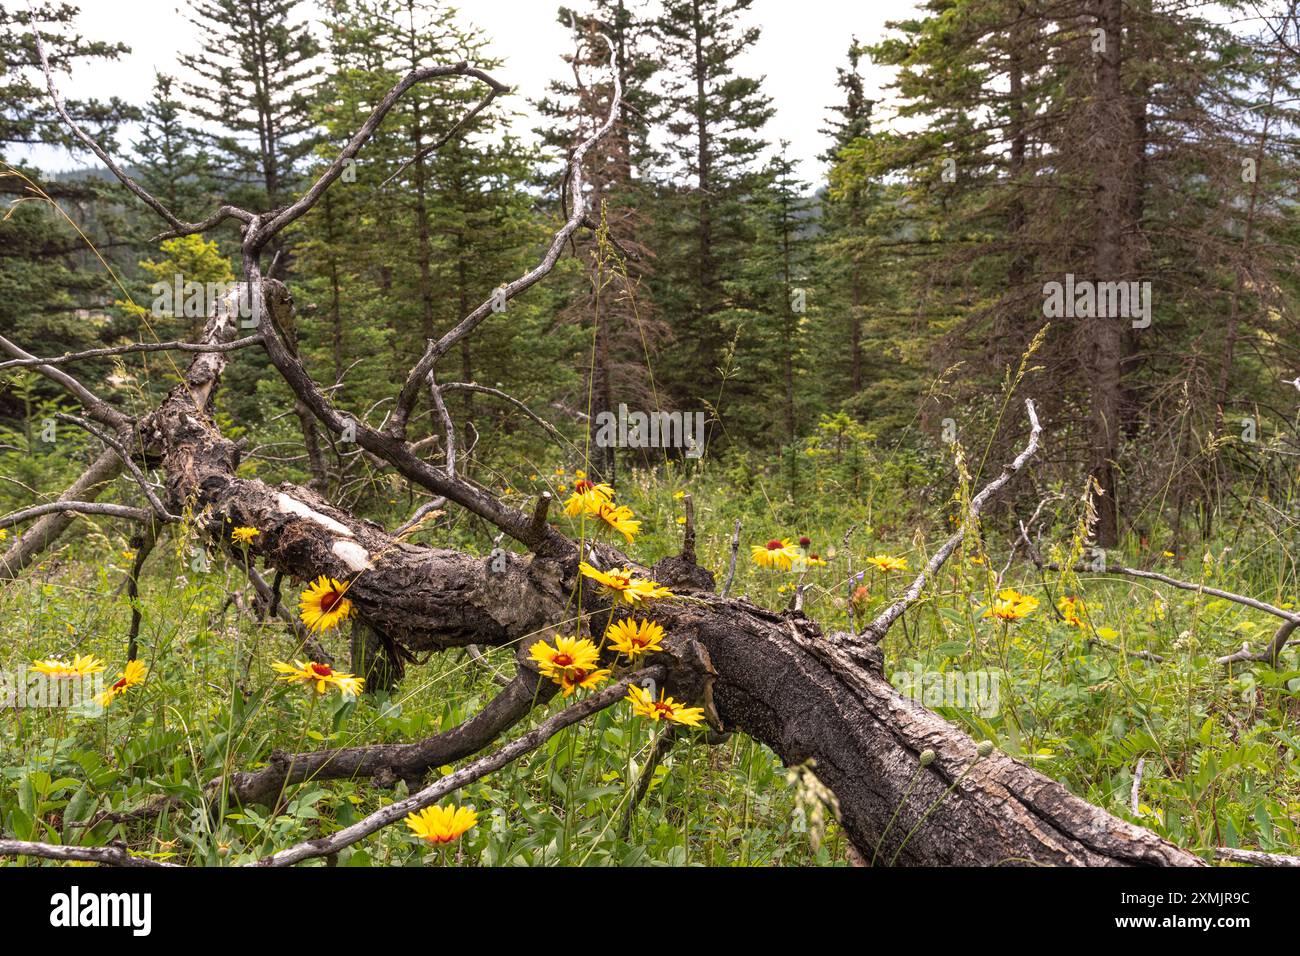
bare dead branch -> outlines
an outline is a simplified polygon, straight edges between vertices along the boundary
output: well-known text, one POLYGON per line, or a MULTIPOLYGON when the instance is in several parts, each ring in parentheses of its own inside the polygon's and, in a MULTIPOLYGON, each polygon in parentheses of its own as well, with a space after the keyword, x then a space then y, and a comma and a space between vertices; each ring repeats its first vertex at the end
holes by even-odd
POLYGON ((576 447, 573 442, 564 437, 555 427, 532 411, 526 404, 501 390, 473 383, 452 382, 443 384, 439 386, 442 391, 468 391, 490 395, 511 404, 537 424, 558 442, 566 445, 572 448, 576 447))
POLYGON ((677 741, 681 733, 678 727, 670 725, 662 730, 655 740, 637 778, 635 789, 623 813, 618 830, 621 839, 626 839, 628 835, 637 810, 648 793, 658 767, 677 741))
POLYGON ((253 214, 239 207, 223 204, 213 213, 205 219, 190 223, 183 223, 176 227, 158 234, 151 238, 150 242, 155 244, 170 239, 188 235, 205 233, 229 219, 235 219, 247 224, 253 220, 253 214))
POLYGON ((885 609, 864 629, 863 636, 869 643, 878 643, 893 623, 912 605, 918 600, 927 581, 934 576, 964 539, 968 527, 974 524, 987 501, 1009 481, 1037 451, 1041 432, 1041 426, 1032 400, 1026 400, 1025 405, 1032 429, 1027 444, 1011 463, 1005 466, 1001 474, 990 482, 971 500, 968 518, 931 558, 898 600, 885 609))
POLYGON ((1214 850, 1217 859, 1233 862, 1268 867, 1283 867, 1287 868, 1300 867, 1300 856, 1293 856, 1243 849, 1224 847, 1219 847, 1214 850))
MULTIPOLYGON (((558 547, 560 535, 546 528, 541 540, 534 538, 530 518, 527 514, 502 502, 482 486, 459 477, 450 477, 444 470, 418 458, 411 445, 385 431, 381 432, 337 410, 307 373, 298 356, 285 344, 272 322, 264 327, 264 346, 270 359, 299 400, 322 422, 336 433, 352 427, 359 446, 393 467, 406 478, 437 495, 447 498, 483 518, 534 550, 551 541, 558 547)), ((262 281, 256 255, 245 247, 244 270, 253 288, 261 288, 263 300, 272 299, 271 309, 292 310, 292 300, 284 286, 275 280, 262 281)))
POLYGON ((0 528, 8 528, 28 520, 45 515, 66 513, 96 515, 124 518, 140 521, 149 521, 157 517, 148 509, 108 503, 61 500, 33 506, 0 517, 0 528))
POLYGON ((432 402, 443 424, 445 440, 443 444, 445 469, 449 478, 456 478, 456 461, 457 457, 455 427, 449 412, 443 399, 441 390, 435 381, 431 373, 429 377, 429 385, 432 402))
POLYGON ((683 532, 683 548, 680 556, 692 564, 696 563, 696 549, 695 518, 693 502, 693 496, 687 492, 683 497, 685 513, 685 522, 683 532))
POLYGON ((52 72, 45 52, 36 18, 32 17, 32 34, 51 98, 56 110, 70 131, 95 154, 130 191, 143 201, 175 229, 183 228, 183 223, 158 200, 132 180, 100 146, 96 141, 83 131, 67 112, 54 83, 52 72))
POLYGON ((116 430, 120 430, 130 425, 130 419, 94 393, 74 377, 50 365, 35 361, 36 357, 27 352, 3 336, 0 336, 0 347, 16 358, 27 362, 36 371, 60 385, 74 396, 92 418, 116 430))
POLYGON ((539 747, 561 731, 616 703, 625 696, 630 685, 648 679, 662 680, 664 667, 651 666, 629 674, 607 687, 556 713, 528 732, 496 751, 466 765, 407 798, 388 805, 354 824, 324 838, 306 841, 259 860, 254 866, 278 867, 289 866, 305 860, 334 853, 402 819, 408 814, 431 805, 447 795, 511 763, 539 747))
POLYGON ((12 580, 57 540, 75 519, 76 510, 65 507, 70 501, 74 504, 93 501, 122 470, 122 461, 115 451, 105 450, 70 487, 63 492, 57 500, 65 505, 63 509, 49 511, 18 537, 0 559, 0 580, 12 580))
POLYGON ((112 866, 144 868, 179 868, 178 864, 153 860, 133 855, 120 846, 96 847, 64 846, 45 843, 4 839, 0 839, 0 855, 26 856, 67 862, 78 861, 99 863, 112 866))
POLYGON ((45 358, 14 359, 0 363, 0 371, 10 368, 35 366, 40 365, 54 366, 79 361, 126 354, 166 351, 196 352, 231 351, 259 344, 262 335, 258 334, 222 344, 209 344, 178 341, 162 343, 132 343, 125 345, 92 349, 45 358))
MULTIPOLYGON (((1094 571, 1091 567, 1079 566, 1073 569, 1075 573, 1112 573, 1160 582, 1179 589, 1195 592, 1223 599, 1273 615, 1286 621, 1300 624, 1300 613, 1286 610, 1257 599, 1201 584, 1179 580, 1160 573, 1114 564, 1108 562, 1104 571, 1094 571)), ((1045 563, 1044 567, 1050 570, 1060 570, 1059 566, 1045 563)))
POLYGON ((1288 620, 1279 627, 1273 638, 1263 651, 1251 652, 1249 644, 1244 644, 1241 650, 1228 655, 1222 656, 1216 659, 1216 664, 1224 665, 1240 661, 1255 662, 1266 662, 1273 667, 1277 667, 1280 654, 1287 644, 1300 622, 1288 620))
MULTIPOLYGON (((390 782, 400 779, 417 782, 432 768, 452 763, 485 748, 539 705, 543 706, 556 694, 557 686, 541 677, 525 663, 526 648, 516 648, 516 673, 481 710, 453 728, 412 743, 378 744, 290 755, 274 754, 266 767, 254 772, 233 774, 229 781, 230 793, 242 803, 270 803, 287 785, 331 779, 353 779, 371 777, 390 782)), ((219 779, 209 784, 209 792, 221 783, 219 779)))
POLYGON ((101 431, 83 419, 73 415, 62 413, 56 413, 55 418, 77 425, 98 439, 118 454, 126 468, 138 484, 158 519, 167 523, 179 521, 179 516, 170 514, 157 497, 147 478, 135 463, 129 451, 115 438, 101 431))
MULTIPOLYGON (((1216 658, 1215 664, 1224 665, 1239 662, 1266 662, 1275 667, 1282 652, 1300 623, 1300 614, 1245 595, 1178 579, 1156 572, 1142 570, 1108 562, 1103 570, 1085 565, 1077 565, 1071 570, 1076 573, 1116 574, 1159 582, 1180 589, 1219 598, 1275 616, 1283 621, 1264 650, 1255 652, 1246 644, 1236 652, 1216 658)), ((1042 570, 1061 571, 1060 565, 1044 561, 1036 546, 1030 541, 1025 526, 1020 523, 1020 534, 1034 563, 1042 570)), ((1165 658, 1150 652, 1128 652, 1155 662, 1163 662, 1165 658)), ((1119 649, 1094 636, 1094 642, 1113 650, 1119 649)))
POLYGON ((1145 757, 1140 757, 1137 762, 1132 783, 1130 795, 1130 811, 1132 815, 1138 816, 1140 807, 1140 793, 1145 767, 1145 757))
POLYGON ((587 213, 582 164, 587 152, 612 126, 618 114, 622 96, 614 48, 609 39, 601 34, 609 48, 614 91, 609 112, 603 124, 575 150, 570 160, 568 177, 569 191, 574 198, 574 207, 568 219, 556 234, 539 264, 531 270, 513 281, 504 285, 437 341, 430 343, 424 354, 411 371, 399 395, 388 425, 389 433, 396 437, 402 436, 422 383, 440 358, 503 304, 534 285, 552 271, 572 233, 581 225, 587 213))
MULTIPOLYGON (((333 658, 303 623, 301 618, 279 600, 278 584, 274 587, 268 584, 264 578, 250 561, 242 560, 242 556, 227 552, 229 558, 244 570, 258 598, 269 613, 278 617, 286 623, 297 640, 295 654, 305 648, 311 655, 314 661, 329 664, 333 663, 333 658)), ((281 578, 277 573, 277 582, 281 578)))
POLYGON ((509 89, 503 85, 495 84, 483 98, 445 134, 436 141, 420 150, 416 155, 408 159, 391 175, 380 184, 381 189, 386 187, 410 167, 443 147, 463 129, 501 93, 509 89))
POLYGON ((550 492, 543 492, 536 502, 532 519, 531 533, 536 540, 541 540, 546 524, 549 509, 552 499, 550 492))
POLYGON ((149 522, 132 541, 135 552, 132 566, 127 578, 127 595, 131 608, 131 619, 128 635, 127 661, 137 660, 139 634, 142 618, 139 601, 139 578, 145 563, 156 545, 161 527, 156 522, 149 522))
POLYGON ((507 91, 509 87, 497 81, 485 72, 462 61, 453 65, 420 68, 411 71, 386 94, 345 147, 302 197, 283 210, 257 217, 250 226, 250 241, 254 250, 260 250, 267 242, 284 228, 310 210, 355 157, 395 104, 413 86, 431 79, 449 76, 468 76, 487 84, 491 89, 486 99, 446 136, 443 141, 449 140, 462 125, 470 120, 498 94, 507 91))

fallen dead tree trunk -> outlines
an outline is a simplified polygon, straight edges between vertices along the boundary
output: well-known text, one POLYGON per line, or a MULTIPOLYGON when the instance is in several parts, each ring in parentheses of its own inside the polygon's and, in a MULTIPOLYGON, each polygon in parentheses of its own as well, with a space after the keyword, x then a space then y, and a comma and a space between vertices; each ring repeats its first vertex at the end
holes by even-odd
MULTIPOLYGON (((213 781, 238 801, 274 801, 294 782, 344 777, 415 778, 432 766, 485 749, 551 695, 520 652, 532 639, 557 630, 576 632, 587 617, 602 621, 610 606, 579 573, 579 546, 546 524, 546 498, 531 517, 508 507, 484 488, 417 457, 403 432, 414 403, 425 387, 445 414, 432 373, 437 360, 495 310, 485 302, 429 348, 407 378, 388 429, 381 433, 337 410, 280 335, 293 300, 283 284, 261 280, 260 255, 279 230, 310 210, 406 89, 436 76, 473 75, 497 90, 496 82, 463 64, 411 72, 389 93, 322 176, 291 207, 262 214, 225 205, 202 223, 183 223, 126 175, 64 112, 47 65, 47 81, 62 119, 130 189, 164 217, 175 236, 199 232, 232 217, 242 223, 245 285, 264 309, 258 339, 301 405, 336 435, 352 430, 360 447, 423 488, 483 518, 531 549, 499 564, 452 550, 416 546, 333 506, 314 490, 238 478, 240 447, 222 436, 213 421, 213 397, 229 351, 201 352, 157 411, 138 423, 112 422, 135 430, 130 447, 166 474, 168 512, 190 515, 211 546, 222 550, 236 525, 259 529, 249 553, 284 575, 304 580, 325 574, 344 580, 360 617, 388 646, 409 655, 471 645, 516 648, 517 674, 485 709, 458 728, 420 742, 275 757, 265 769, 213 781)), ((883 676, 878 642, 963 539, 964 529, 948 539, 905 593, 857 638, 824 634, 798 611, 776 613, 712 593, 712 575, 695 565, 689 541, 682 556, 663 560, 649 573, 679 595, 653 607, 670 638, 647 670, 673 695, 703 707, 714 729, 742 732, 772 748, 788 765, 814 761, 816 774, 838 799, 844 830, 863 860, 903 864, 1194 865, 1201 861, 1148 831, 1115 818, 1015 759, 992 753, 946 721, 897 692, 883 676)), ((585 697, 536 728, 423 792, 435 798, 526 753, 546 737, 618 698, 618 685, 585 697)), ((621 94, 616 69, 609 120, 573 152, 567 177, 573 208, 539 265, 498 291, 510 298, 545 277, 586 215, 581 157, 613 121, 621 94)), ((1009 480, 1035 450, 1039 428, 1030 408, 1034 429, 1023 453, 972 500, 969 518, 1009 480)), ((236 340, 235 308, 217 309, 200 344, 226 348, 236 340)), ((330 852, 353 839, 342 832, 278 852, 274 859, 291 862, 330 852)), ((98 399, 64 373, 37 364, 36 369, 71 390, 87 408, 108 416, 98 399)), ((610 546, 589 546, 582 558, 604 568, 632 563, 610 546)), ((351 829, 360 838, 396 818, 394 805, 351 829)))
MULTIPOLYGON (((720 729, 741 731, 771 747, 788 765, 814 760, 817 775, 838 797, 845 831, 864 858, 911 864, 1191 865, 1199 860, 1146 830, 1119 820, 1018 761, 997 753, 982 758, 968 735, 895 690, 880 671, 880 651, 868 641, 823 633, 799 612, 775 613, 689 585, 709 580, 680 559, 670 559, 651 571, 685 598, 655 605, 655 616, 668 629, 675 665, 665 683, 696 700, 708 695, 720 729), (920 754, 933 750, 933 762, 920 769, 920 754)), ((569 597, 581 585, 576 546, 529 555, 508 554, 503 571, 492 571, 490 561, 454 551, 414 546, 332 507, 312 490, 237 478, 238 448, 219 434, 195 397, 206 400, 225 360, 220 352, 196 360, 187 384, 176 389, 145 427, 166 467, 171 510, 190 505, 214 539, 238 524, 260 528, 253 552, 281 572, 304 580, 323 573, 354 581, 348 592, 366 623, 415 652, 468 645, 506 646, 558 627, 576 627, 569 597)), ((266 769, 229 780, 235 798, 265 800, 296 780, 362 776, 407 776, 486 746, 531 709, 537 683, 522 665, 514 682, 476 727, 457 728, 460 748, 448 740, 277 758, 266 769)), ((602 617, 609 605, 592 591, 581 602, 586 614, 602 617)), ((594 547, 603 567, 623 563, 623 556, 612 548, 594 547)))

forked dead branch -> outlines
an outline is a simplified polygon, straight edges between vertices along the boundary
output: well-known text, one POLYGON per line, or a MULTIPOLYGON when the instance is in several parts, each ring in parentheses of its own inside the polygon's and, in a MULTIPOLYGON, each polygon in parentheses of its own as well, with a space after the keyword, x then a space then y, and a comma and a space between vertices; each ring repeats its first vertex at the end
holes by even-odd
MULTIPOLYGON (((70 511, 90 511, 143 521, 192 513, 199 531, 218 551, 235 526, 260 530, 248 553, 279 576, 305 580, 327 575, 345 581, 362 626, 407 656, 468 646, 515 648, 516 674, 480 712, 452 729, 420 741, 271 756, 266 768, 211 782, 242 803, 275 803, 293 784, 337 778, 408 781, 416 793, 343 830, 281 850, 260 863, 279 867, 334 853, 453 791, 526 755, 555 734, 619 700, 632 682, 652 678, 669 693, 702 707, 715 731, 739 731, 767 745, 791 766, 811 761, 838 801, 843 829, 861 857, 907 864, 1197 865, 1199 858, 1088 803, 1026 764, 979 746, 964 732, 893 688, 882 672, 881 638, 915 604, 993 499, 1026 467, 1039 448, 1041 429, 1033 403, 1025 403, 1030 430, 1021 452, 973 498, 960 529, 948 538, 902 594, 858 635, 822 632, 798 607, 780 614, 715 592, 713 575, 695 562, 693 514, 683 552, 644 571, 679 596, 655 608, 669 636, 653 667, 631 673, 567 706, 503 746, 496 743, 555 695, 521 651, 527 638, 607 613, 610 605, 578 571, 581 560, 606 568, 639 566, 613 546, 594 545, 586 552, 547 521, 547 498, 531 513, 512 507, 455 469, 455 427, 442 396, 442 388, 485 389, 467 382, 439 388, 432 377, 439 359, 508 301, 540 281, 554 268, 572 234, 589 222, 582 159, 613 123, 622 97, 616 69, 609 114, 572 152, 564 178, 572 206, 537 265, 504 285, 423 351, 382 427, 372 427, 337 408, 280 331, 291 325, 295 300, 286 284, 263 276, 262 255, 272 237, 313 208, 401 97, 420 83, 465 76, 488 86, 487 97, 440 141, 467 129, 483 106, 507 87, 476 68, 461 63, 412 71, 389 91, 331 165, 296 202, 284 208, 253 212, 224 204, 200 223, 182 222, 137 183, 64 112, 47 66, 49 89, 66 123, 130 191, 165 220, 168 237, 206 231, 232 218, 242 225, 242 291, 260 306, 258 335, 241 337, 233 310, 217 310, 196 342, 149 346, 196 353, 179 385, 148 415, 132 421, 60 368, 85 355, 42 360, 4 339, 0 344, 15 360, 56 382, 78 400, 109 448, 56 504, 6 517, 4 526, 41 517, 5 557, 13 575, 62 534, 70 511), (506 553, 495 571, 482 556, 417 544, 340 509, 312 489, 238 477, 242 448, 221 434, 213 416, 221 377, 233 350, 259 346, 312 417, 336 435, 352 434, 361 449, 440 501, 469 511, 526 546, 526 553, 506 553), (445 432, 444 464, 431 464, 405 436, 411 415, 425 391, 445 432), (92 498, 124 466, 135 476, 150 507, 97 505, 92 498), (485 751, 489 752, 422 790, 428 770, 485 751), (145 469, 165 475, 165 495, 154 502, 145 469), (580 615, 569 598, 581 590, 580 615)), ((0 852, 146 866, 122 847, 83 850, 2 841, 0 852)), ((164 811, 175 804, 167 800, 117 817, 123 819, 164 811)))

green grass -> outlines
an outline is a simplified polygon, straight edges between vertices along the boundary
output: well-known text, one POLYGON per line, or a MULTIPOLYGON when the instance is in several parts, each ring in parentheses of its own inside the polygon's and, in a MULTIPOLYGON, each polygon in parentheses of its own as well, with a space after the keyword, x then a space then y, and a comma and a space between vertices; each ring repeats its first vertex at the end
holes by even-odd
MULTIPOLYGON (((1274 620, 1237 604, 1113 575, 1041 575, 1023 559, 1012 564, 1003 583, 1040 598, 1038 611, 1010 626, 981 616, 991 594, 990 570, 1004 567, 1008 535, 989 526, 986 564, 974 564, 975 547, 956 557, 884 642, 887 672, 998 671, 1001 707, 993 716, 942 706, 942 714, 1120 817, 1130 818, 1195 851, 1224 844, 1293 853, 1300 847, 1300 676, 1293 648, 1276 671, 1258 664, 1228 672, 1212 660, 1248 640, 1258 647, 1271 636, 1274 620), (1063 592, 1083 596, 1091 628, 1075 629, 1058 620, 1052 607, 1063 592), (1146 765, 1137 814, 1128 805, 1138 759, 1146 765), (1110 650, 1089 641, 1091 629, 1108 628, 1110 650), (1132 657, 1125 650, 1160 653, 1164 664, 1132 657)), ((94 719, 59 711, 10 711, 0 746, 0 825, 8 836, 59 843, 123 841, 136 851, 191 864, 234 865, 352 822, 406 792, 359 781, 308 783, 292 790, 282 811, 203 804, 202 785, 223 772, 258 768, 275 748, 288 751, 418 739, 451 727, 479 709, 495 690, 488 670, 455 651, 413 668, 394 696, 315 700, 275 679, 270 662, 291 656, 294 641, 282 622, 259 622, 227 599, 242 588, 240 569, 215 560, 207 572, 195 571, 186 545, 167 536, 150 559, 141 587, 141 657, 150 667, 149 680, 94 719), (78 827, 101 810, 138 808, 159 795, 179 796, 182 806, 147 822, 78 827)), ((619 705, 563 733, 518 763, 458 793, 457 801, 477 808, 481 824, 449 850, 427 850, 397 825, 342 852, 338 865, 845 865, 847 844, 834 822, 815 850, 796 786, 770 750, 737 734, 714 746, 697 730, 669 751, 625 838, 618 831, 629 796, 658 730, 619 705)), ((734 593, 774 608, 788 605, 795 582, 809 584, 804 611, 828 629, 848 628, 849 558, 857 571, 874 552, 906 555, 915 570, 948 531, 944 516, 957 510, 945 491, 925 491, 937 463, 909 456, 854 456, 828 442, 764 470, 748 461, 621 475, 620 495, 646 524, 631 554, 645 564, 680 547, 681 490, 690 490, 695 504, 700 562, 724 577, 734 519, 745 522, 734 593), (753 567, 749 545, 807 533, 830 566, 800 576, 753 567)), ((113 524, 81 519, 79 534, 0 594, 0 663, 9 668, 52 654, 93 653, 107 659, 112 677, 124 662, 130 607, 118 590, 129 565, 127 541, 113 524)), ((1295 567, 1274 531, 1229 525, 1235 546, 1212 543, 1173 557, 1129 543, 1115 559, 1286 605, 1296 601, 1295 567)), ((492 546, 485 533, 456 511, 416 539, 486 552, 492 546)), ((548 466, 507 477, 518 501, 573 480, 548 466)), ((867 616, 886 603, 911 575, 867 572, 867 616)), ((1054 517, 1057 553, 1068 559, 1079 515, 1062 505, 1054 517)), ((510 648, 488 650, 488 665, 511 672, 510 648)), ((396 495, 377 504, 391 524, 407 503, 396 495)), ((344 637, 326 639, 338 662, 347 661, 344 637)), ((544 718, 539 712, 511 735, 544 718)))

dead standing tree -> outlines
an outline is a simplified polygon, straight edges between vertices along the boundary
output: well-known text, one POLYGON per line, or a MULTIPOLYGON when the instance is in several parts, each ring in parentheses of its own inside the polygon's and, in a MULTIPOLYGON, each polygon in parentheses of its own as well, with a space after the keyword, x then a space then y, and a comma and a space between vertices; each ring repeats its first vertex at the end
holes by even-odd
MULTIPOLYGON (((166 513, 194 513, 200 531, 219 547, 235 525, 260 529, 250 552, 279 574, 306 580, 324 574, 349 581, 348 595, 366 627, 409 653, 473 646, 516 647, 516 674, 484 708, 461 725, 424 740, 290 755, 275 752, 264 769, 214 781, 242 802, 271 802, 289 783, 336 778, 421 781, 429 769, 482 752, 555 694, 523 658, 522 637, 606 614, 610 605, 578 571, 583 559, 602 568, 630 567, 672 587, 679 598, 655 604, 655 616, 671 636, 651 664, 551 715, 530 731, 344 830, 280 851, 260 863, 277 867, 334 852, 534 750, 552 735, 621 699, 630 683, 653 679, 675 696, 702 705, 714 729, 742 732, 772 748, 790 766, 814 760, 817 776, 837 797, 845 832, 862 857, 904 864, 1196 865, 1199 858, 1080 799, 1036 770, 976 743, 948 722, 896 691, 883 674, 879 641, 961 543, 969 524, 1037 451, 1040 431, 1032 404, 1026 403, 1032 431, 1022 452, 971 501, 969 520, 943 544, 905 593, 858 636, 823 632, 799 610, 778 613, 714 593, 712 574, 696 565, 691 547, 645 571, 612 546, 590 544, 587 554, 547 522, 548 496, 529 514, 512 508, 481 487, 416 455, 404 429, 418 397, 427 389, 436 409, 446 409, 433 375, 439 359, 494 311, 488 299, 428 348, 408 376, 385 427, 373 429, 336 408, 282 336, 295 304, 286 285, 263 277, 261 255, 274 236, 313 207, 403 94, 419 83, 446 77, 470 77, 488 86, 488 100, 506 88, 481 70, 462 64, 414 70, 394 86, 327 170, 296 203, 259 213, 224 205, 202 222, 184 223, 131 179, 63 110, 47 68, 47 82, 64 121, 128 189, 169 223, 164 237, 203 232, 231 218, 242 224, 243 289, 261 312, 256 340, 302 404, 326 430, 354 435, 359 446, 419 487, 488 521, 528 550, 506 555, 504 571, 471 554, 412 544, 333 506, 314 490, 236 477, 241 449, 219 432, 213 417, 216 389, 238 331, 234 308, 220 308, 208 322, 184 380, 147 416, 132 422, 53 364, 30 366, 63 385, 117 439, 111 447, 166 475, 166 513)), ((610 116, 573 151, 566 179, 573 207, 536 268, 499 288, 494 300, 514 298, 552 270, 570 236, 589 220, 584 196, 583 157, 610 125, 622 99, 616 76, 610 116)), ((60 499, 60 514, 97 507, 76 498, 101 484, 112 465, 99 462, 60 499)), ((0 852, 66 857, 67 849, 0 840, 0 852)), ((46 523, 33 546, 18 542, 27 560, 54 541, 63 527, 46 523)), ((139 520, 160 520, 152 508, 132 508, 115 514, 139 520)), ((114 849, 95 858, 122 864, 137 859, 114 849)), ((14 344, 0 343, 15 358, 32 358, 14 344)))

